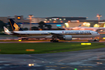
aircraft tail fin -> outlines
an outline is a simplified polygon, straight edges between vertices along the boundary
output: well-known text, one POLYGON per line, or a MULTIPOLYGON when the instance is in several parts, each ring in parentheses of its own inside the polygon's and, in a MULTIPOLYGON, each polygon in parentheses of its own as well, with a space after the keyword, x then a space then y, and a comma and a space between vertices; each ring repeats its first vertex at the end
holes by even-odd
POLYGON ((105 23, 103 23, 98 27, 105 27, 105 23))
POLYGON ((22 30, 17 23, 14 22, 13 19, 9 19, 10 23, 10 27, 11 26, 13 31, 22 31, 22 30))
POLYGON ((81 24, 77 27, 81 27, 83 25, 81 24))

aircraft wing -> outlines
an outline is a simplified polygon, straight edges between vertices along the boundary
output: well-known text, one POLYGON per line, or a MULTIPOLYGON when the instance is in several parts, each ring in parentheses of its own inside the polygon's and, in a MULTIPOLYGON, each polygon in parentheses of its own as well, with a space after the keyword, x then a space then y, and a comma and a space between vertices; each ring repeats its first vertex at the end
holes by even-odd
POLYGON ((51 35, 55 35, 59 36, 60 35, 61 36, 63 34, 54 33, 50 33, 51 35))
POLYGON ((63 34, 53 33, 49 33, 53 36, 51 37, 59 38, 63 37, 63 34))

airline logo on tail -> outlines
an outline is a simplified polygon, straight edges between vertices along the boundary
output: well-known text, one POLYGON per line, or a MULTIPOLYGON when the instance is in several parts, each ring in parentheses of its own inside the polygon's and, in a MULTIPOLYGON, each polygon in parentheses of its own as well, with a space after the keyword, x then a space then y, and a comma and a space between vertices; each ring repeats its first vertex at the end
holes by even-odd
POLYGON ((15 31, 19 31, 20 28, 15 22, 14 25, 13 25, 15 29, 15 31))
POLYGON ((19 31, 20 29, 20 28, 12 19, 8 19, 10 20, 10 24, 12 28, 13 31, 19 31))

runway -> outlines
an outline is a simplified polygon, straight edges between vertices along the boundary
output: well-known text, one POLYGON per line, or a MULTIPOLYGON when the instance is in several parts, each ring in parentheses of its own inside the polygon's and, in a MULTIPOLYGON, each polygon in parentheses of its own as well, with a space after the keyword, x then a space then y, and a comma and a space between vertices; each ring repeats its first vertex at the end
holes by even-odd
MULTIPOLYGON (((44 41, 20 41, 22 42, 16 41, 6 41, 4 42, 0 42, 1 43, 54 43, 56 42, 44 41)), ((78 42, 89 42, 87 41, 60 41, 55 43, 72 43, 75 42, 73 43, 78 42)), ((105 42, 105 41, 99 41, 101 42, 105 42)))
MULTIPOLYGON (((27 41, 23 40, 21 41, 15 40, 0 40, 0 43, 54 43, 49 41, 51 40, 36 40, 34 41, 35 40, 31 41, 25 40, 27 41)), ((97 41, 95 41, 91 40, 93 41, 83 40, 70 40, 72 41, 59 40, 58 44, 59 43, 72 43, 75 42, 73 43, 77 42, 81 42, 79 43, 84 42, 92 42, 96 43, 99 42, 100 43, 105 42, 105 39, 97 41)))
MULTIPOLYGON (((29 70, 26 68, 32 69, 33 68, 39 70, 69 70, 67 69, 72 70, 74 70, 76 68, 79 70, 86 70, 84 69, 91 70, 104 70, 105 68, 105 48, 102 48, 100 49, 87 50, 79 51, 68 52, 60 53, 56 53, 40 54, 0 54, 0 63, 1 70, 3 70, 7 68, 11 70, 12 70, 11 67, 11 65, 13 69, 14 67, 14 70, 15 70, 15 68, 19 69, 19 67, 22 67, 27 69, 25 70, 29 70), (31 67, 29 67, 29 64, 33 64, 33 66, 31 67)), ((20 70, 22 70, 21 68, 20 70)))

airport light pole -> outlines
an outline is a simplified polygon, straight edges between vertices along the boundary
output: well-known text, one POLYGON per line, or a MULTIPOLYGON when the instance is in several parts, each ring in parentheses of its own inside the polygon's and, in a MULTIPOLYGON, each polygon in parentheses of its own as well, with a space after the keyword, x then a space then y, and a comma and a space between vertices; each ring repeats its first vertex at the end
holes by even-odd
POLYGON ((100 22, 100 17, 102 17, 102 15, 97 14, 96 18, 97 17, 98 18, 98 22, 100 22))
POLYGON ((32 27, 31 23, 33 15, 29 15, 30 25, 30 31, 31 29, 31 25, 32 27))

